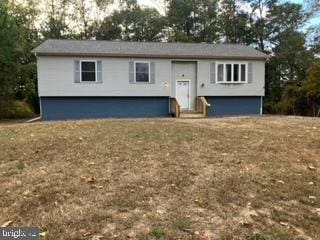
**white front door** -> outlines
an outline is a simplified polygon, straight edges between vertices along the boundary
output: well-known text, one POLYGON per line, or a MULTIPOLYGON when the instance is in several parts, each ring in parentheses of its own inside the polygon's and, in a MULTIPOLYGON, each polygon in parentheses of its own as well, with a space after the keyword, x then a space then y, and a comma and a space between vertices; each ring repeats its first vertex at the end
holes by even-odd
POLYGON ((190 107, 190 103, 189 105, 190 99, 190 94, 189 90, 190 90, 189 86, 190 82, 186 80, 177 80, 176 91, 176 97, 180 105, 181 109, 186 110, 188 110, 190 107))

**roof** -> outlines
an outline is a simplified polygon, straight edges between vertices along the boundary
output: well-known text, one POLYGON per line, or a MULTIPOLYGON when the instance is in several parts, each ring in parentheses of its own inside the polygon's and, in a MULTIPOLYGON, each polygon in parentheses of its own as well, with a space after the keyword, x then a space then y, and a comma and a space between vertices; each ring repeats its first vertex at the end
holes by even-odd
POLYGON ((122 57, 142 57, 165 58, 178 58, 209 59, 258 59, 265 60, 267 55, 251 47, 238 44, 218 44, 196 43, 175 43, 153 42, 136 42, 114 41, 82 40, 62 40, 48 39, 31 51, 38 55, 55 56, 55 55, 72 56, 99 56, 122 57))

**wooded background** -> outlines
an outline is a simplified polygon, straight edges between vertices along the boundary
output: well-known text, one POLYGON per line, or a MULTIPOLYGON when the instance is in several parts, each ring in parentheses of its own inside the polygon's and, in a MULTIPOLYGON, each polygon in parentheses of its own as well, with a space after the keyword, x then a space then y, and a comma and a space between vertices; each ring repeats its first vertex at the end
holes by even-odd
POLYGON ((125 0, 119 1, 103 0, 0 0, 0 118, 15 118, 30 117, 39 112, 39 105, 37 93, 37 82, 36 61, 35 57, 30 51, 47 38, 64 39, 87 39, 110 40, 141 41, 196 42, 219 43, 238 43, 252 46, 269 55, 266 65, 266 95, 264 103, 264 113, 271 113, 320 116, 320 64, 319 60, 320 46, 320 24, 310 24, 310 20, 319 14, 320 4, 318 0, 310 0, 300 4, 276 0, 168 0, 162 2, 153 2, 158 8, 145 7, 138 4, 137 0, 125 0), (164 13, 159 13, 159 8, 164 13))

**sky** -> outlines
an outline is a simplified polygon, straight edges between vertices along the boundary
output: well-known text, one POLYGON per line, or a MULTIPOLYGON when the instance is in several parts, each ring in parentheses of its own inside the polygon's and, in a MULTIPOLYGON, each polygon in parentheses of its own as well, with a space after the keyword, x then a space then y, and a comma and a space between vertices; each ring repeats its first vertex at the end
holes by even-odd
MULTIPOLYGON (((143 5, 157 8, 160 13, 164 14, 165 9, 164 8, 163 0, 138 0, 139 3, 143 5)), ((312 25, 316 25, 320 24, 320 16, 319 16, 312 19, 311 20, 308 24, 309 26, 312 25)), ((303 4, 304 0, 283 0, 283 2, 287 1, 290 2, 303 4)))
MULTIPOLYGON (((309 24, 310 25, 319 25, 320 23, 320 15, 316 17, 315 17, 312 19, 311 20, 309 24)), ((303 4, 304 1, 302 0, 286 0, 289 2, 298 3, 303 4)))

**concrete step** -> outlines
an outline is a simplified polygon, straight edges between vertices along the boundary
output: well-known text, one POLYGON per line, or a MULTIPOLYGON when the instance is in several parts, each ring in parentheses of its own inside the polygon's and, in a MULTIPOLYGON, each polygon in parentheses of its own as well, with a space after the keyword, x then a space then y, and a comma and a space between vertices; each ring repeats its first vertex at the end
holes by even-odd
POLYGON ((180 118, 205 118, 201 112, 191 111, 187 112, 181 112, 180 114, 180 118))

